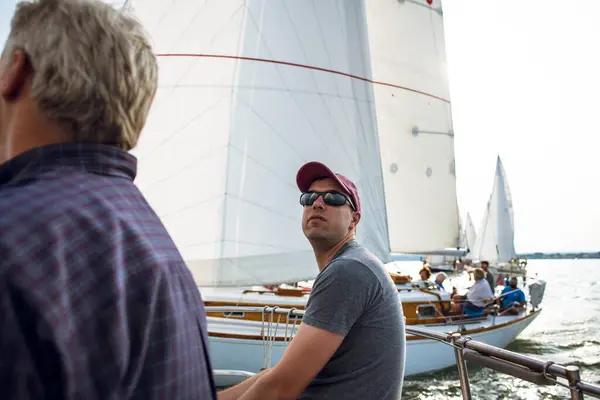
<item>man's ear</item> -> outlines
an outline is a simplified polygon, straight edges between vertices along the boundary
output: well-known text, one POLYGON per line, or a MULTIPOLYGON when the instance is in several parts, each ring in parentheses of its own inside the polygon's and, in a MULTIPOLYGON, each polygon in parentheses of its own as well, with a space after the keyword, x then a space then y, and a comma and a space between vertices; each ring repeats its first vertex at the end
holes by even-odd
POLYGON ((3 57, 6 58, 2 61, 4 64, 3 73, 0 79, 0 95, 6 99, 14 99, 21 93, 29 75, 30 69, 28 65, 26 53, 20 49, 12 51, 12 54, 4 54, 3 57))
POLYGON ((356 228, 356 225, 359 223, 361 216, 360 212, 352 212, 352 221, 354 225, 354 228, 356 228))

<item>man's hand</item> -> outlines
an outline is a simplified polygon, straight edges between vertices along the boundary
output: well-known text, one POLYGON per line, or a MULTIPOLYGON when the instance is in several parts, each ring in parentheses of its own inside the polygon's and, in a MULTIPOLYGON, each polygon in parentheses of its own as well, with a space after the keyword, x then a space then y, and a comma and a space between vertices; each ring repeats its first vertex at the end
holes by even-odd
POLYGON ((249 388, 253 386, 256 381, 269 370, 264 370, 234 386, 224 390, 217 392, 217 400, 236 400, 240 398, 249 388))
POLYGON ((315 377, 322 369, 333 355, 343 341, 344 336, 326 330, 302 323, 298 331, 286 350, 281 359, 274 367, 256 381, 239 400, 261 399, 262 400, 297 399, 315 377))

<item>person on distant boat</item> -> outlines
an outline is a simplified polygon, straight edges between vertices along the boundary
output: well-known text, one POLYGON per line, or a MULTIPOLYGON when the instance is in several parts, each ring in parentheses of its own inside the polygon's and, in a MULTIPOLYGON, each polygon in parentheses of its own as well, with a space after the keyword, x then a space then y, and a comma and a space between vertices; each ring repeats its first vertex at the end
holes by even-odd
POLYGON ((508 282, 509 282, 508 276, 506 276, 506 278, 501 274, 500 273, 496 281, 496 286, 508 286, 508 282))
POLYGON ((518 281, 516 277, 512 277, 510 280, 509 286, 506 286, 503 290, 499 299, 500 301, 500 313, 505 314, 510 314, 515 315, 523 311, 523 310, 526 305, 526 297, 523 291, 517 287, 518 281))
POLYGON ((432 273, 428 265, 424 265, 420 271, 419 272, 419 276, 421 277, 421 281, 428 281, 432 274, 432 273))
POLYGON ((128 152, 137 145, 158 87, 158 64, 149 39, 139 21, 99 0, 41 0, 20 2, 16 7, 5 46, 0 56, 0 248, 0 385, 3 399, 215 399, 216 391, 209 355, 205 313, 200 293, 191 273, 161 221, 135 185, 137 159, 128 152))
POLYGON ((495 299, 488 282, 485 279, 485 272, 480 268, 474 268, 473 273, 475 281, 474 285, 468 290, 467 294, 463 296, 457 294, 453 296, 453 312, 460 312, 470 316, 478 316, 482 315, 487 305, 495 299))
POLYGON ((496 282, 494 276, 489 270, 489 262, 487 261, 481 261, 480 266, 481 264, 481 268, 485 273, 485 278, 489 285, 492 292, 492 294, 495 290, 496 286, 496 282))
POLYGON ((459 258, 454 261, 453 266, 454 273, 456 273, 461 270, 464 269, 464 264, 462 259, 459 258))
POLYGON ((441 272, 437 274, 434 282, 441 290, 445 290, 443 283, 447 277, 447 274, 443 273, 445 272, 441 272))
POLYGON ((400 399, 405 365, 405 329, 403 313, 396 288, 381 261, 356 241, 355 235, 361 216, 361 203, 356 186, 343 175, 334 173, 326 166, 317 162, 310 162, 301 167, 297 174, 297 184, 301 192, 300 202, 303 207, 302 229, 313 248, 320 272, 315 280, 301 325, 279 362, 272 368, 264 371, 233 387, 219 393, 219 399, 328 399, 361 400, 366 399, 393 400, 400 399))

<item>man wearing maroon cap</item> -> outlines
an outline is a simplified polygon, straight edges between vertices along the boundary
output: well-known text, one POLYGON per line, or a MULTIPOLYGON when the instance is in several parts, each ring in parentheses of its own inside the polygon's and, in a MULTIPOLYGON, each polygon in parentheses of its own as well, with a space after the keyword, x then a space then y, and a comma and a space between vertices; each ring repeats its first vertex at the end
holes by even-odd
POLYGON ((260 373, 237 386, 219 394, 219 399, 361 399, 395 400, 400 398, 404 369, 405 341, 404 319, 395 286, 380 260, 355 241, 355 232, 361 217, 361 203, 356 186, 345 176, 334 173, 326 166, 317 162, 310 162, 301 167, 297 175, 297 184, 301 192, 300 203, 303 207, 302 229, 312 246, 320 272, 315 281, 300 328, 276 366, 260 373))

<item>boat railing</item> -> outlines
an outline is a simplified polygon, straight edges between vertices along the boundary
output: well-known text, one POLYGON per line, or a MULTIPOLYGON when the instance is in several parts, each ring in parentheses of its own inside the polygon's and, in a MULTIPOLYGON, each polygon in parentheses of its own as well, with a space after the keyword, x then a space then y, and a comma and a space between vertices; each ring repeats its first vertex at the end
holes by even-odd
POLYGON ((256 374, 247 371, 239 370, 230 370, 220 369, 216 369, 214 370, 213 371, 214 375, 219 376, 224 376, 239 377, 248 378, 256 374))
MULTIPOLYGON (((527 381, 539 386, 553 386, 558 385, 570 390, 570 399, 583 400, 585 394, 600 399, 600 385, 582 380, 579 367, 574 365, 564 365, 550 361, 544 361, 536 358, 486 344, 472 339, 457 332, 453 333, 443 333, 410 326, 406 326, 406 332, 412 335, 440 342, 453 347, 459 374, 460 386, 463 399, 472 399, 467 366, 467 362, 527 381)), ((239 306, 205 306, 206 312, 222 313, 233 312, 262 312, 264 316, 270 316, 270 321, 262 321, 269 324, 274 322, 274 315, 284 315, 290 318, 301 318, 305 311, 292 308, 239 306)), ((253 376, 252 372, 221 370, 215 370, 216 374, 222 375, 253 376)))
POLYGON ((486 344, 472 339, 459 333, 446 334, 407 326, 406 331, 411 334, 444 343, 454 348, 459 375, 462 395, 463 399, 471 399, 470 387, 466 361, 479 366, 484 367, 530 382, 539 386, 551 386, 558 385, 564 387, 570 391, 571 399, 583 399, 584 393, 600 399, 600 385, 582 380, 579 367, 572 365, 565 366, 551 361, 546 361, 486 344))

